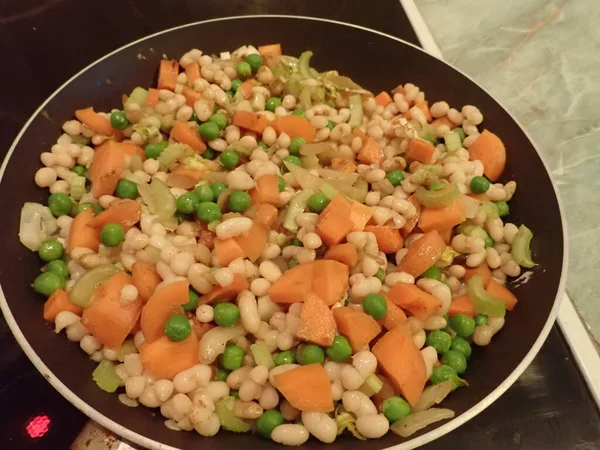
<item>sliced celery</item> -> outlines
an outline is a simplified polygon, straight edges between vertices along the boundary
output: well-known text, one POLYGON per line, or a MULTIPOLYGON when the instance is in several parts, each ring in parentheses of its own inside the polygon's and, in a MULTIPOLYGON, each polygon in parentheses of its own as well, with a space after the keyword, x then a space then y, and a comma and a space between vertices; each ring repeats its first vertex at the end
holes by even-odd
POLYGON ((298 62, 298 70, 302 76, 306 79, 314 77, 310 69, 310 60, 313 55, 313 51, 304 51, 300 56, 298 62))
POLYGON ((427 123, 423 124, 421 129, 419 133, 419 136, 423 139, 428 141, 433 144, 434 144, 437 139, 436 129, 430 124, 427 123))
POLYGON ((383 387, 383 382, 374 374, 370 374, 365 380, 358 390, 368 396, 366 397, 371 397, 379 392, 383 387))
POLYGON ((164 182, 157 178, 154 177, 150 185, 150 191, 153 197, 155 204, 155 212, 158 216, 158 221, 164 224, 167 221, 175 214, 177 208, 176 204, 176 200, 169 188, 164 182))
POLYGON ((119 271, 114 265, 110 264, 102 265, 90 270, 77 279, 70 292, 69 293, 69 298, 72 303, 83 308, 87 308, 96 289, 100 284, 115 274, 119 271))
POLYGON ((328 183, 322 183, 319 188, 324 195, 331 200, 332 199, 341 192, 339 192, 339 191, 330 184, 328 183))
POLYGON ((473 222, 471 220, 467 220, 458 226, 457 230, 459 234, 463 234, 467 236, 480 237, 485 240, 488 236, 487 232, 481 227, 477 225, 473 222))
POLYGON ((498 219, 499 217, 499 212, 497 206, 493 202, 489 201, 484 201, 481 206, 484 212, 485 212, 488 219, 498 219))
POLYGON ((138 352, 137 348, 132 340, 130 339, 131 340, 126 340, 118 350, 117 353, 118 361, 123 362, 126 355, 138 352))
POLYGON ((361 126, 363 118, 363 114, 362 99, 360 95, 353 95, 349 97, 350 115, 349 124, 352 128, 356 128, 361 126))
POLYGON ((468 282, 468 294, 475 307, 476 314, 485 314, 492 317, 504 317, 506 313, 506 307, 504 301, 489 294, 485 289, 483 279, 479 274, 470 278, 468 282))
POLYGON ((218 401, 215 406, 215 410, 220 422, 222 428, 228 431, 239 433, 244 433, 250 431, 250 425, 244 421, 238 418, 234 415, 232 410, 235 399, 231 396, 227 396, 218 401))
POLYGON ((162 170, 171 168, 177 161, 189 157, 194 156, 195 152, 189 146, 182 144, 177 143, 168 145, 166 149, 161 153, 157 160, 162 170))
POLYGON ((305 110, 309 110, 312 106, 311 91, 309 87, 304 87, 301 92, 299 96, 300 106, 305 110))
POLYGON ((74 175, 69 179, 70 189, 70 193, 71 197, 75 200, 80 200, 85 193, 85 188, 86 178, 83 176, 74 175))
POLYGON ((268 347, 264 342, 260 341, 255 343, 250 346, 250 349, 256 365, 261 365, 265 366, 269 369, 273 368, 275 364, 271 353, 268 347))
POLYGON ((456 151, 461 148, 462 148, 462 144, 461 139, 458 133, 451 131, 444 136, 444 141, 448 152, 452 152, 456 151))
POLYGON ((295 232, 298 230, 298 226, 296 222, 296 218, 299 214, 303 213, 307 206, 308 198, 315 192, 308 190, 303 190, 296 193, 294 197, 290 200, 284 219, 283 223, 283 227, 289 231, 295 232))
POLYGON ((445 188, 438 191, 431 191, 420 186, 415 193, 417 198, 421 204, 427 207, 440 208, 451 204, 460 198, 461 194, 458 188, 455 184, 448 184, 445 188))
POLYGON ((103 360, 96 368, 92 373, 92 377, 100 389, 106 392, 112 393, 116 391, 119 387, 121 383, 121 378, 117 374, 115 369, 116 365, 111 362, 107 360, 103 360))
POLYGON ((513 259, 521 266, 527 268, 532 268, 537 264, 532 260, 531 253, 530 244, 533 234, 525 225, 521 225, 518 232, 513 241, 511 252, 513 259))
POLYGON ((136 104, 142 106, 146 104, 149 93, 147 90, 140 87, 136 87, 131 93, 123 105, 126 106, 132 104, 136 104))

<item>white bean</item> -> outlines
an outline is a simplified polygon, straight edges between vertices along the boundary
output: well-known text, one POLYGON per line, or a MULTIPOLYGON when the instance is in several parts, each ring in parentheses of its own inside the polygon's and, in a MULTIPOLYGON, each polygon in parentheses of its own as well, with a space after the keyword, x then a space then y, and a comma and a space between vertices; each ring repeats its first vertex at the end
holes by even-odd
POLYGON ((481 346, 487 346, 491 341, 494 332, 492 327, 488 325, 482 325, 476 327, 473 335, 473 341, 476 345, 481 346))
POLYGON ((301 415, 303 424, 308 431, 312 435, 322 442, 326 443, 330 443, 334 442, 337 436, 337 426, 335 420, 325 413, 304 411, 301 415))
MULTIPOLYGON (((257 383, 250 379, 246 379, 248 380, 243 381, 240 387, 239 392, 239 396, 240 400, 245 401, 251 401, 259 398, 262 390, 261 386, 257 383)), ((252 371, 248 374, 251 375, 252 371)))
POLYGON ((245 191, 253 188, 255 184, 254 180, 252 178, 249 174, 238 169, 230 172, 226 176, 226 184, 232 189, 245 191))
POLYGON ((276 281, 281 277, 282 273, 280 269, 276 264, 271 261, 263 261, 259 267, 259 272, 261 276, 267 280, 272 283, 276 281))
POLYGON ((144 391, 146 384, 146 377, 139 375, 130 377, 125 380, 125 388, 127 396, 133 399, 136 399, 141 396, 144 391))
POLYGON ((360 433, 365 437, 369 439, 376 439, 385 435, 389 429, 389 422, 383 414, 378 414, 374 415, 367 415, 356 418, 356 427, 359 433, 360 433))
POLYGON ((371 374, 374 373, 377 367, 377 360, 374 354, 369 351, 359 351, 352 357, 352 361, 353 365, 356 369, 362 378, 364 379, 371 374))
POLYGON ((358 417, 369 415, 377 415, 377 409, 371 400, 362 392, 354 390, 347 390, 342 396, 342 402, 345 410, 354 414, 358 417))
POLYGON ((297 424, 282 424, 273 429, 271 435, 271 439, 275 442, 285 445, 292 446, 298 446, 304 444, 310 436, 308 430, 303 425, 297 424))
POLYGON ((421 354, 425 363, 426 369, 426 377, 428 380, 431 375, 434 365, 437 360, 437 352, 435 348, 431 346, 427 346, 421 350, 421 354))
POLYGON ((238 304, 240 312, 240 317, 243 327, 250 333, 257 333, 260 327, 261 317, 258 308, 258 304, 255 295, 249 291, 244 291, 238 295, 238 304))

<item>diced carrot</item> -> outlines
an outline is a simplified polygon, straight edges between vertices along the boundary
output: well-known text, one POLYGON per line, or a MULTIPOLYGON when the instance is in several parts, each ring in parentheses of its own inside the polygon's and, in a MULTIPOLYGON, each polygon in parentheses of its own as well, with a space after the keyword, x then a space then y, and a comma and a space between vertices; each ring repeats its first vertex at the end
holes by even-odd
POLYGON ((126 232, 141 220, 141 206, 137 201, 130 199, 120 199, 114 201, 110 204, 109 208, 101 212, 89 222, 89 226, 98 230, 101 230, 106 224, 111 223, 120 224, 126 232))
POLYGON ((258 221, 254 221, 248 233, 242 236, 238 236, 234 238, 237 243, 242 250, 245 258, 246 258, 254 262, 260 257, 268 240, 269 234, 269 230, 258 221))
POLYGON ((156 379, 167 379, 172 380, 178 373, 191 367, 199 363, 199 342, 197 337, 192 333, 185 339, 178 342, 171 341, 167 336, 163 336, 157 340, 151 343, 144 343, 140 349, 140 355, 144 369, 150 373, 156 379))
POLYGON ((517 304, 518 300, 514 294, 504 286, 498 283, 492 279, 488 279, 486 286, 486 291, 491 295, 504 301, 507 310, 512 311, 517 304))
POLYGON ((251 97, 252 93, 252 89, 257 86, 256 82, 253 80, 247 80, 238 88, 238 92, 242 94, 245 99, 249 99, 251 97))
POLYGON ((409 312, 420 320, 425 321, 432 316, 438 311, 442 304, 440 300, 416 286, 412 284, 400 283, 396 283, 388 293, 390 300, 398 306, 409 312))
POLYGON ((488 283, 492 276, 491 271, 486 263, 480 266, 475 268, 466 268, 466 272, 463 280, 466 284, 472 277, 478 275, 482 277, 484 285, 488 283))
POLYGON ((107 140, 95 149, 91 169, 92 194, 96 199, 103 195, 112 195, 114 192, 118 183, 125 164, 125 154, 122 148, 118 147, 117 143, 111 140, 107 140))
POLYGON ((272 284, 268 291, 268 294, 274 302, 287 304, 303 302, 305 297, 312 291, 312 282, 314 271, 312 263, 304 263, 296 266, 287 271, 277 280, 272 284))
POLYGON ((438 232, 434 230, 425 234, 420 238, 413 242, 404 258, 397 267, 397 272, 406 272, 416 277, 420 275, 439 260, 446 248, 446 245, 438 232))
POLYGON ((90 222, 94 218, 94 214, 92 208, 85 209, 74 218, 71 224, 67 245, 67 252, 69 255, 74 248, 79 247, 88 248, 96 252, 98 250, 100 242, 100 235, 97 230, 88 226, 90 222))
POLYGON ((277 206, 279 203, 279 186, 277 176, 266 174, 257 178, 255 187, 250 190, 249 193, 253 203, 266 203, 277 206))
POLYGON ((157 87, 159 89, 165 89, 169 90, 174 91, 176 84, 177 79, 179 72, 179 65, 177 61, 171 60, 161 60, 159 68, 157 87))
POLYGON ((216 257, 219 263, 223 267, 228 266, 232 261, 238 258, 244 258, 245 256, 244 251, 239 244, 236 239, 232 238, 224 239, 220 239, 216 238, 214 241, 214 246, 216 257))
POLYGON ((257 113, 246 111, 241 111, 237 110, 233 115, 232 124, 244 129, 257 133, 262 133, 264 129, 270 124, 270 121, 263 115, 257 113))
POLYGON ((272 205, 264 203, 260 203, 257 208, 256 213, 254 220, 261 224, 269 229, 273 223, 277 220, 278 216, 278 211, 276 207, 272 205))
POLYGON ((126 284, 133 284, 132 278, 126 272, 120 271, 99 285, 92 297, 89 305, 83 312, 81 323, 105 346, 116 350, 121 346, 137 322, 141 312, 143 299, 139 297, 131 303, 125 306, 120 302, 121 290, 126 284))
POLYGON ((278 117, 273 123, 273 125, 278 134, 284 132, 292 139, 296 137, 302 137, 308 144, 314 140, 316 133, 315 129, 308 120, 302 117, 294 115, 288 115, 286 116, 278 117))
POLYGON ((439 231, 440 235, 446 244, 446 245, 450 245, 450 241, 451 243, 453 229, 451 228, 448 229, 439 231))
MULTIPOLYGON (((422 101, 420 102, 416 102, 414 106, 418 108, 422 111, 428 123, 432 121, 432 117, 430 113, 428 105, 428 101, 422 101)), ((410 109, 405 113, 405 115, 406 119, 410 120, 413 118, 410 109)))
POLYGON ((80 316, 83 310, 78 306, 72 303, 69 299, 67 292, 62 289, 56 289, 44 304, 43 314, 43 318, 48 321, 54 321, 56 317, 60 312, 69 311, 80 316))
POLYGON ((214 248, 214 243, 216 239, 216 234, 208 229, 207 224, 201 221, 197 221, 197 233, 198 243, 205 245, 208 249, 213 250, 214 248))
POLYGON ((494 182, 498 180, 504 171, 506 163, 506 150, 504 145, 500 138, 486 129, 484 129, 477 139, 473 142, 469 148, 469 152, 471 156, 471 160, 480 160, 484 167, 484 173, 490 180, 494 182))
POLYGON ((406 92, 402 84, 400 84, 391 91, 393 95, 394 94, 399 93, 403 95, 403 97, 406 93, 406 92))
POLYGON ((301 411, 322 412, 330 412, 334 410, 333 400, 331 390, 331 383, 327 374, 323 366, 318 363, 298 367, 275 376, 275 381, 277 388, 283 396, 292 406, 301 411))
POLYGON ((468 295, 461 296, 454 297, 451 302, 448 314, 451 317, 458 314, 463 314, 470 317, 475 317, 475 308, 473 304, 468 295))
POLYGON ((142 261, 137 261, 132 265, 131 271, 134 285, 135 285, 141 298, 146 301, 153 295, 155 288, 163 281, 157 272, 155 265, 142 261))
POLYGON ((341 301, 347 293, 348 287, 349 267, 337 261, 331 260, 317 260, 311 263, 313 267, 312 286, 312 290, 329 306, 341 301))
POLYGON ((388 225, 381 226, 375 225, 369 225, 364 228, 365 232, 370 232, 375 235, 379 248, 379 250, 385 253, 395 253, 403 247, 404 243, 404 237, 401 235, 399 230, 388 225))
POLYGON ((92 106, 87 108, 78 110, 75 111, 75 115, 78 120, 96 133, 105 136, 110 136, 114 134, 114 131, 109 120, 101 114, 95 112, 92 106))
POLYGON ((415 138, 409 139, 406 154, 409 159, 421 162, 425 164, 430 164, 436 149, 430 142, 421 139, 415 138))
POLYGON ((331 160, 331 168, 337 171, 347 173, 355 173, 357 167, 354 161, 346 158, 338 157, 332 157, 331 160))
POLYGON ((228 301, 235 299, 240 292, 249 289, 249 284, 246 277, 239 273, 234 273, 233 281, 229 286, 223 287, 219 285, 214 286, 212 290, 206 294, 202 295, 199 299, 199 304, 211 303, 215 302, 228 301))
POLYGON ((371 316, 352 307, 340 307, 332 309, 339 333, 347 338, 354 352, 359 351, 371 342, 381 331, 381 327, 377 321, 371 316))
POLYGON ((392 97, 385 91, 381 91, 376 97, 375 95, 375 101, 377 105, 379 105, 384 106, 384 107, 393 102, 393 101, 392 97))
POLYGON ((187 78, 186 82, 188 86, 193 86, 194 81, 200 78, 201 78, 200 69, 198 62, 194 62, 185 66, 184 67, 184 68, 187 78))
POLYGON ((335 336, 336 324, 331 311, 322 299, 316 294, 311 292, 305 297, 298 326, 297 335, 302 340, 326 347, 330 346, 333 342, 335 336))
POLYGON ((126 155, 132 156, 136 154, 139 155, 143 162, 146 158, 145 153, 143 148, 139 146, 132 143, 116 142, 112 144, 119 148, 121 148, 126 155))
POLYGON ((164 327, 167 321, 173 316, 184 314, 184 310, 181 306, 189 301, 189 281, 184 280, 170 283, 164 286, 154 293, 147 301, 142 310, 140 326, 145 338, 146 342, 152 343, 165 335, 164 327))
POLYGON ((159 101, 159 94, 158 89, 154 88, 149 88, 148 91, 148 95, 146 103, 149 106, 155 106, 159 101))
POLYGON ((372 353, 376 356, 379 366, 382 370, 390 379, 394 385, 411 406, 415 406, 419 399, 424 388, 427 378, 425 361, 421 353, 413 342, 412 337, 403 327, 398 327, 393 330, 389 331, 373 346, 372 353))
POLYGON ((359 257, 357 249, 355 245, 350 243, 343 243, 330 247, 324 255, 324 259, 334 260, 346 265, 350 268, 353 268, 358 262, 359 257))
POLYGON ((204 173, 204 171, 195 168, 191 168, 184 165, 180 164, 171 171, 167 180, 167 184, 172 187, 175 187, 183 189, 192 189, 197 185, 201 178, 204 173))
POLYGON ((258 51, 261 57, 263 57, 268 54, 277 55, 282 55, 282 50, 281 45, 282 44, 278 43, 276 44, 272 44, 261 46, 258 47, 258 51))
POLYGON ((350 215, 350 219, 353 224, 353 227, 351 231, 363 231, 374 213, 370 207, 358 202, 354 201, 351 206, 350 215))
POLYGON ((326 215, 331 211, 335 211, 340 215, 344 217, 348 217, 351 215, 352 203, 348 200, 341 194, 336 194, 327 205, 324 210, 320 213, 321 217, 326 215))
POLYGON ((191 127, 188 123, 178 122, 174 122, 171 132, 171 137, 179 142, 187 145, 200 154, 204 152, 207 148, 199 132, 196 127, 191 127))
POLYGON ((417 212, 416 215, 412 217, 407 219, 405 224, 400 231, 403 236, 406 237, 411 233, 417 224, 420 216, 421 208, 420 203, 414 194, 407 198, 407 200, 414 205, 417 212))
POLYGON ((451 130, 455 128, 456 128, 456 126, 453 122, 449 120, 447 116, 442 116, 444 117, 438 118, 436 119, 431 122, 431 125, 436 128, 441 126, 444 125, 448 126, 451 130))
POLYGON ((352 130, 352 134, 355 136, 360 137, 363 142, 365 142, 367 139, 368 138, 365 132, 360 128, 355 128, 352 130))
POLYGON ((378 323, 388 330, 391 330, 405 323, 407 319, 407 317, 403 310, 394 304, 389 298, 387 294, 381 293, 384 297, 386 301, 387 305, 387 310, 386 314, 383 319, 378 320, 378 323))
POLYGON ((433 208, 425 207, 421 212, 418 224, 422 231, 427 232, 434 230, 441 231, 450 229, 466 220, 464 213, 462 200, 460 198, 449 205, 439 208, 433 208))
POLYGON ((342 216, 335 211, 331 211, 324 215, 321 214, 315 230, 327 246, 331 246, 340 243, 353 228, 353 224, 348 216, 342 216))
POLYGON ((191 88, 187 86, 184 86, 181 93, 183 94, 186 99, 186 105, 187 105, 193 108, 195 103, 198 101, 203 100, 204 98, 201 92, 198 92, 191 88))
POLYGON ((368 165, 375 164, 380 164, 385 158, 384 150, 372 137, 368 137, 364 143, 357 156, 357 159, 361 162, 368 165))
POLYGON ((197 319, 195 315, 191 318, 192 322, 192 327, 197 339, 201 340, 202 338, 207 332, 216 327, 215 323, 205 323, 201 322, 197 319))

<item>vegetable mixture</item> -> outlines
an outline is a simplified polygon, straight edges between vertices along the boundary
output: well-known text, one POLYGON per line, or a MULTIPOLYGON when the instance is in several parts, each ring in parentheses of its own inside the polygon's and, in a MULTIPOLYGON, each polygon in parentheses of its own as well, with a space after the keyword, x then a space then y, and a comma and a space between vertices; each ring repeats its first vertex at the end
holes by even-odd
POLYGON ((508 279, 535 265, 530 253, 531 230, 506 221, 516 182, 499 183, 507 160, 502 139, 481 126, 484 115, 472 104, 455 110, 442 100, 429 105, 424 92, 410 82, 375 96, 336 71, 318 72, 310 66, 310 50, 296 58, 282 55, 280 44, 261 47, 246 46, 215 56, 193 49, 178 60, 161 60, 156 87, 136 87, 116 110, 98 113, 93 107, 77 110, 51 151, 43 153, 35 184, 51 191, 46 205, 26 202, 21 213, 20 239, 44 264, 32 288, 46 299, 43 316, 99 363, 91 376, 101 390, 118 393, 123 405, 159 408, 171 430, 192 430, 211 437, 222 429, 237 433, 252 432, 286 445, 301 445, 311 436, 329 444, 346 431, 359 439, 380 438, 390 430, 404 438, 435 422, 455 416, 452 410, 435 407, 453 390, 468 385, 468 363, 473 345, 486 346, 504 325, 506 312, 516 307, 517 299, 505 286, 508 279))

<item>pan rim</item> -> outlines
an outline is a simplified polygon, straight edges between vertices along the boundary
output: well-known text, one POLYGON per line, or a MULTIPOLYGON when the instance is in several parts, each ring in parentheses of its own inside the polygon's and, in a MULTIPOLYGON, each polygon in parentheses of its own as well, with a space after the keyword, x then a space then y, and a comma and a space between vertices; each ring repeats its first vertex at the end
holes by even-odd
MULTIPOLYGON (((89 64, 58 87, 36 110, 30 117, 19 132, 8 151, 0 168, 0 185, 11 157, 20 140, 32 122, 54 98, 61 91, 95 65, 126 49, 149 39, 181 29, 209 23, 243 19, 280 18, 323 22, 350 27, 385 37, 406 45, 437 59, 462 75, 492 98, 511 118, 519 127, 531 143, 539 157, 547 173, 557 199, 563 234, 563 256, 561 273, 558 288, 551 311, 535 342, 522 360, 505 380, 484 398, 463 413, 444 424, 420 436, 387 448, 387 450, 409 450, 419 447, 435 440, 464 424, 487 408, 512 386, 532 362, 547 338, 556 319, 561 301, 564 295, 568 265, 568 244, 566 222, 561 199, 556 184, 552 178, 546 162, 528 133, 514 116, 493 96, 483 87, 464 72, 412 43, 383 32, 357 25, 329 19, 307 16, 272 14, 251 15, 223 17, 189 23, 166 29, 131 42, 109 53, 89 64)), ((27 356, 37 369, 55 389, 73 405, 87 416, 109 430, 134 443, 154 450, 180 450, 175 447, 153 440, 119 424, 92 407, 72 391, 56 376, 52 373, 29 343, 12 314, 1 285, 0 286, 0 308, 13 335, 27 356)))

